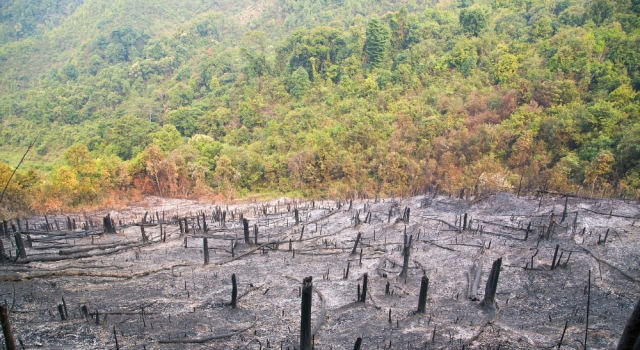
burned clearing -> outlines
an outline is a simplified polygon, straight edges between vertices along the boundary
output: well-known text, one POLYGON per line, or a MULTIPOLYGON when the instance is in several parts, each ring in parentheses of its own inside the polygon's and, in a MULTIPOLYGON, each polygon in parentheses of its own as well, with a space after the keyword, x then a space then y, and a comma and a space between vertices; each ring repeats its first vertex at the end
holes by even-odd
POLYGON ((526 349, 551 348, 584 349, 608 349, 615 348, 640 294, 639 226, 640 209, 637 201, 551 196, 538 193, 521 196, 504 192, 462 199, 430 194, 404 198, 308 201, 285 199, 224 205, 184 200, 147 199, 146 205, 125 210, 80 215, 36 217, 3 223, 3 263, 0 278, 0 291, 18 347, 57 349, 227 349, 300 349, 301 337, 318 349, 353 349, 356 344, 364 349, 526 349), (301 304, 311 308, 310 320, 301 317, 301 304))

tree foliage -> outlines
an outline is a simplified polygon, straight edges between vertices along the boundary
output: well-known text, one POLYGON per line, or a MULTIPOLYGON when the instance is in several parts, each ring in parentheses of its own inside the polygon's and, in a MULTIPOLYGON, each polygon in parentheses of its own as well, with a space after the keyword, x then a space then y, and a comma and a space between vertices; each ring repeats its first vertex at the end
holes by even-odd
POLYGON ((65 207, 97 204, 108 199, 145 194, 180 196, 218 192, 230 198, 254 192, 289 193, 316 196, 392 195, 438 183, 442 190, 454 193, 463 188, 499 188, 519 186, 564 191, 582 191, 599 195, 640 194, 640 25, 638 1, 462 1, 441 3, 374 1, 282 1, 245 23, 248 1, 141 1, 7 0, 0 7, 0 181, 18 163, 17 155, 39 135, 33 151, 9 188, 7 210, 57 210, 65 207))

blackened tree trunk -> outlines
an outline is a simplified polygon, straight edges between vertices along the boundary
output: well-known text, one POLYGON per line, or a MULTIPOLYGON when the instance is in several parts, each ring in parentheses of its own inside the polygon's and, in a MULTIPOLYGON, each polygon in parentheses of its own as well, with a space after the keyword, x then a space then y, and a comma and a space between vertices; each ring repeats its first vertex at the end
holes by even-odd
POLYGON ((305 278, 304 277, 301 295, 302 299, 301 303, 300 344, 300 350, 312 350, 311 319, 312 293, 312 277, 310 276, 305 278))
POLYGON ((14 232, 14 236, 17 248, 18 248, 19 257, 24 259, 27 258, 26 252, 23 240, 20 232, 16 232, 15 234, 14 232))
POLYGON ((203 245, 204 261, 204 265, 208 265, 209 263, 209 257, 208 244, 208 240, 205 236, 203 239, 203 245))
POLYGON ((233 309, 235 309, 237 305, 237 285, 236 278, 235 274, 232 274, 232 294, 231 305, 233 309))
POLYGON ((356 254, 357 250, 357 248, 359 241, 361 237, 361 233, 358 233, 355 241, 354 246, 351 253, 352 255, 356 254))
POLYGON ((7 350, 17 350, 15 340, 13 335, 9 318, 8 310, 2 305, 0 305, 0 322, 1 322, 7 350))
POLYGON ((248 244, 250 243, 249 230, 248 226, 249 224, 247 219, 243 219, 243 220, 244 240, 246 244, 248 244))
POLYGON ((502 262, 502 258, 498 258, 500 259, 495 260, 492 267, 486 286, 484 299, 483 301, 483 305, 488 306, 493 306, 495 302, 495 297, 497 289, 498 280, 500 272, 502 262))
POLYGON ((403 267, 400 276, 402 277, 406 277, 408 272, 408 268, 409 262, 410 252, 412 241, 412 235, 409 239, 407 243, 407 238, 406 233, 404 237, 405 242, 403 252, 403 267))
POLYGON ((417 312, 420 313, 425 313, 428 289, 429 279, 425 276, 423 276, 421 280, 421 286, 419 295, 418 308, 417 312))
POLYGON ((368 274, 366 273, 364 273, 363 278, 363 283, 361 296, 360 300, 361 302, 366 303, 367 290, 368 280, 368 274))
POLYGON ((639 342, 638 341, 640 337, 640 299, 636 305, 624 329, 618 345, 617 350, 630 350, 634 349, 634 345, 639 342))

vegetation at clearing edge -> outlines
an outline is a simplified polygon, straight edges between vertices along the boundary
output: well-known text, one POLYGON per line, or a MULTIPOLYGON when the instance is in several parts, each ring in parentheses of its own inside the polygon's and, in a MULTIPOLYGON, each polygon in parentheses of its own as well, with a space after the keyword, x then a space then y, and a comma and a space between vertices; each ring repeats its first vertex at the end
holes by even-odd
POLYGON ((6 0, 0 4, 0 181, 4 185, 29 144, 36 143, 8 189, 0 216, 19 211, 49 211, 81 207, 148 194, 167 196, 217 195, 224 199, 256 193, 294 193, 311 198, 392 195, 438 183, 440 189, 454 194, 461 189, 536 188, 599 195, 640 196, 640 1, 512 0, 407 1, 321 0, 216 1, 120 0, 6 0))

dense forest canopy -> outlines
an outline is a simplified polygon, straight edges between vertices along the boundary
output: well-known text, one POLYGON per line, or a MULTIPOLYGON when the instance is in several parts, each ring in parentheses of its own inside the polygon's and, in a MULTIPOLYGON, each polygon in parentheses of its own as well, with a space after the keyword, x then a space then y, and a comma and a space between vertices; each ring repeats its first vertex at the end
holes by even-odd
POLYGON ((520 187, 603 195, 640 195, 640 1, 512 0, 407 1, 321 0, 210 1, 196 0, 9 0, 0 3, 0 183, 4 184, 28 146, 34 141, 33 149, 11 183, 3 207, 6 213, 19 210, 44 211, 98 204, 144 194, 171 196, 215 194, 228 198, 251 194, 292 194, 310 197, 394 195, 438 183, 440 189, 453 193, 462 189, 520 187))

